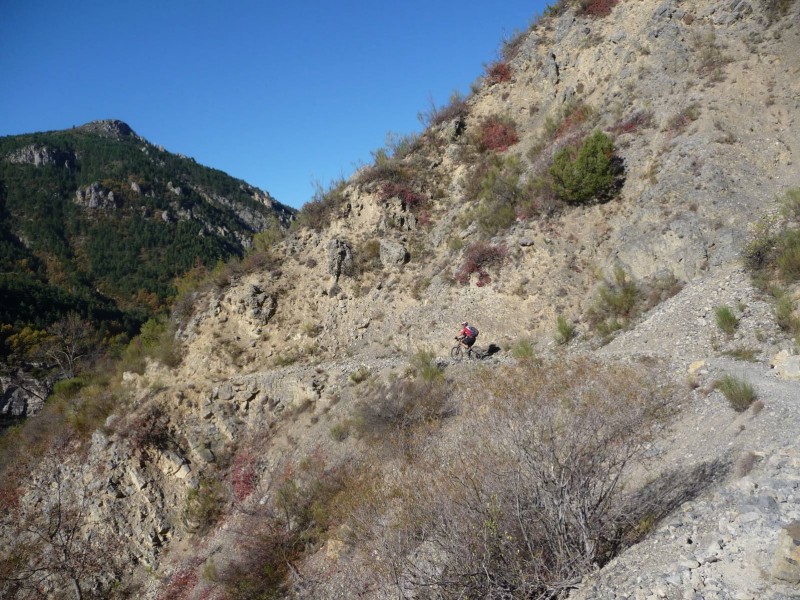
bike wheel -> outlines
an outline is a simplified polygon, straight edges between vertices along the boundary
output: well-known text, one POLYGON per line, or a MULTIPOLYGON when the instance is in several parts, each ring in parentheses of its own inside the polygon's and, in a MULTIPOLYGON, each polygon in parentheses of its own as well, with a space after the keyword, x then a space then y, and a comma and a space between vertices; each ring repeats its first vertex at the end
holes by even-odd
POLYGON ((462 356, 462 349, 460 344, 455 346, 451 349, 450 354, 451 358, 457 360, 461 360, 462 356))

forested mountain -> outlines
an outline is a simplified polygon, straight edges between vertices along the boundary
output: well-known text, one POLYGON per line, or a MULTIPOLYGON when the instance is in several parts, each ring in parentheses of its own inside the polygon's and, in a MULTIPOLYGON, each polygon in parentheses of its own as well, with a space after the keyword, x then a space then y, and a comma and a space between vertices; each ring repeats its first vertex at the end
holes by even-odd
POLYGON ((286 225, 294 212, 274 200, 270 195, 220 171, 200 165, 190 158, 173 154, 137 135, 126 123, 112 120, 98 121, 68 130, 0 137, 0 360, 7 358, 12 350, 7 339, 28 327, 35 330, 46 328, 72 311, 105 333, 134 332, 146 318, 166 305, 174 294, 174 279, 196 265, 213 266, 219 261, 242 255, 256 233, 277 225, 286 225))

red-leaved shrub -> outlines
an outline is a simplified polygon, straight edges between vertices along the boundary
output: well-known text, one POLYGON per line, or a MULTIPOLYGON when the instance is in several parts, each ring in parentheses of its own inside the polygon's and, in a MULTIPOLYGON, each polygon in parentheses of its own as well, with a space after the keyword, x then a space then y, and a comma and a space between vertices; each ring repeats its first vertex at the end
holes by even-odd
POLYGON ((578 12, 579 16, 588 16, 598 18, 608 16, 614 7, 618 4, 619 0, 581 0, 578 12))
POLYGON ((427 200, 426 196, 415 191, 400 183, 387 182, 383 184, 379 197, 382 202, 394 197, 398 197, 407 208, 413 208, 424 204, 427 200))
POLYGON ((503 152, 519 141, 515 123, 510 120, 501 118, 497 116, 489 116, 480 125, 479 146, 482 151, 492 151, 503 152))
POLYGON ((478 273, 478 280, 476 284, 481 287, 491 282, 487 269, 492 266, 498 266, 502 264, 506 254, 506 249, 503 245, 495 246, 486 242, 477 242, 468 247, 464 254, 464 262, 460 268, 456 271, 455 276, 456 281, 463 285, 467 285, 470 280, 470 276, 474 273, 478 273))
POLYGON ((487 69, 487 83, 490 85, 511 81, 513 72, 509 64, 504 61, 500 62, 496 62, 490 65, 487 69))

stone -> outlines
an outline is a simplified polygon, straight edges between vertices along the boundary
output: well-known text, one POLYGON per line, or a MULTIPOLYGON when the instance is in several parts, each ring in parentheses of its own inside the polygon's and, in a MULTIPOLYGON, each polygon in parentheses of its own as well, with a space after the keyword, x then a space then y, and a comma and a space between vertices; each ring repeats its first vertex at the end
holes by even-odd
POLYGON ((777 546, 774 554, 771 572, 771 576, 776 579, 794 584, 800 584, 800 521, 794 521, 782 529, 779 535, 777 546))

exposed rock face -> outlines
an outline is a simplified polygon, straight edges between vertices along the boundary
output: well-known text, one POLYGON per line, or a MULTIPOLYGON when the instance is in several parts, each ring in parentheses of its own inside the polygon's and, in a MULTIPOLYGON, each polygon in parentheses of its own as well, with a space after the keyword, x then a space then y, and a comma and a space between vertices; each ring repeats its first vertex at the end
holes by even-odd
POLYGON ((77 190, 74 201, 78 205, 84 208, 91 209, 102 209, 100 210, 114 209, 118 207, 118 203, 114 195, 113 191, 104 189, 99 182, 94 182, 88 186, 77 190))
POLYGON ((38 167, 43 166, 62 166, 68 169, 72 169, 75 162, 75 156, 71 153, 34 144, 18 149, 6 156, 6 160, 13 164, 30 164, 38 167))

